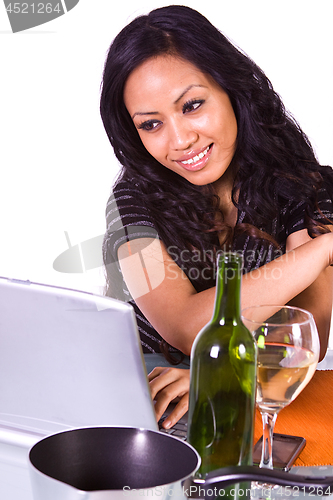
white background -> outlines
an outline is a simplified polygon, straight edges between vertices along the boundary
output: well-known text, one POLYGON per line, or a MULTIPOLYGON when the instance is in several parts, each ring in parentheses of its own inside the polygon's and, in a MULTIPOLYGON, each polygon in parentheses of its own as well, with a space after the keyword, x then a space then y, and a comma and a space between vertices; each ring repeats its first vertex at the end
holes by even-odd
MULTIPOLYGON (((0 275, 97 292, 103 292, 104 276, 101 268, 80 274, 57 273, 53 268, 53 260, 67 248, 66 230, 73 245, 102 234, 105 228, 104 209, 118 166, 106 136, 99 114, 99 95, 102 70, 108 46, 121 28, 137 15, 171 2, 129 0, 80 0, 79 4, 67 14, 49 23, 20 33, 12 34, 3 3, 0 4, 0 153, 1 177, 0 275)), ((181 2, 198 10, 248 54, 264 70, 287 107, 292 112, 312 141, 321 163, 333 165, 333 59, 332 1, 326 0, 204 0, 189 0, 181 2)))

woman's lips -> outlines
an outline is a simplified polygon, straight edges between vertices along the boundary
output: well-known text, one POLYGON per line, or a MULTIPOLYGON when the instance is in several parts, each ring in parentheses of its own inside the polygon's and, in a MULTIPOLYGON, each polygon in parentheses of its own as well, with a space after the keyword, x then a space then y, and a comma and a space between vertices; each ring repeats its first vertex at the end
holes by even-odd
POLYGON ((202 169, 206 164, 210 156, 212 149, 212 144, 198 152, 194 152, 190 155, 184 156, 180 159, 175 161, 183 168, 189 171, 196 171, 202 169))

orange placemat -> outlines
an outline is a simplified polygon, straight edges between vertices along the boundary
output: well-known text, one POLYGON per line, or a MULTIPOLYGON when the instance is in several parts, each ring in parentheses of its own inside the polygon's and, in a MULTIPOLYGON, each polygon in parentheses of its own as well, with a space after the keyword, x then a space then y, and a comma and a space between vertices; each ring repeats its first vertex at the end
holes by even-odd
MULTIPOLYGON (((306 445, 294 465, 303 466, 333 465, 333 370, 322 371, 318 370, 305 388, 292 403, 279 412, 274 431, 277 433, 301 436, 306 439, 306 445)), ((255 442, 261 437, 262 433, 261 415, 257 409, 256 415, 255 436, 255 442)))

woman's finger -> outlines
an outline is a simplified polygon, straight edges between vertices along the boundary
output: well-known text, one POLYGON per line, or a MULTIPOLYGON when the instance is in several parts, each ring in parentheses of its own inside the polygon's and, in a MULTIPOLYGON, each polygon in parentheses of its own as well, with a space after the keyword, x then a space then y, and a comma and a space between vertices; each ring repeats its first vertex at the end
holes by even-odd
POLYGON ((154 400, 159 392, 164 391, 165 396, 171 395, 169 396, 171 397, 170 401, 176 397, 184 394, 188 390, 189 386, 189 370, 184 369, 170 368, 164 368, 160 369, 156 369, 155 374, 154 372, 155 368, 151 373, 148 379, 150 382, 150 388, 152 397, 154 400), (177 386, 173 386, 174 383, 177 386))
POLYGON ((176 405, 174 409, 163 422, 162 425, 163 428, 168 429, 175 425, 184 415, 188 410, 189 394, 190 393, 186 393, 180 400, 178 404, 176 405))

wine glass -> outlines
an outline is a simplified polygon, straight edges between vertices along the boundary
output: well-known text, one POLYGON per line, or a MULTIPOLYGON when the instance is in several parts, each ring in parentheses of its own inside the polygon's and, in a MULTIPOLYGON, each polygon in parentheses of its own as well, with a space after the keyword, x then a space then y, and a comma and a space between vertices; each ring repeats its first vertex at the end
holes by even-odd
POLYGON ((277 418, 278 412, 295 399, 311 379, 316 369, 319 356, 319 339, 316 325, 312 314, 304 309, 288 306, 269 306, 264 305, 248 307, 242 311, 242 319, 244 323, 254 336, 257 342, 258 351, 257 374, 257 391, 256 402, 261 414, 263 423, 263 443, 260 467, 273 469, 272 449, 274 426, 277 418))

